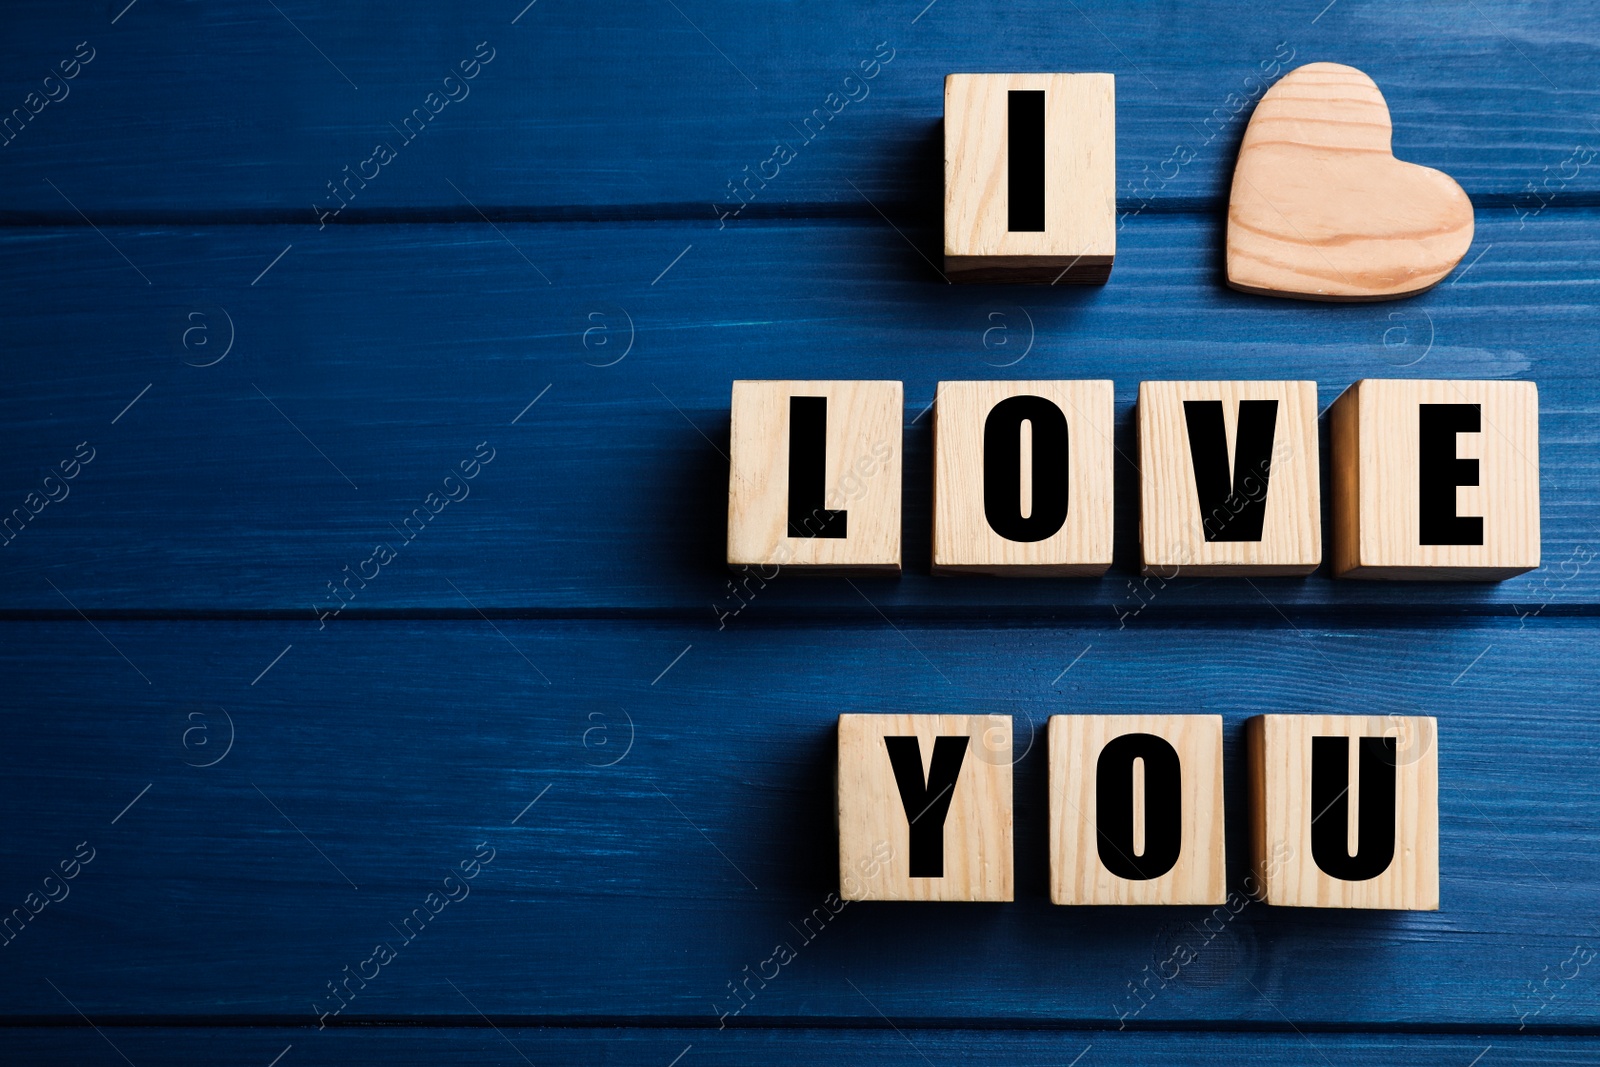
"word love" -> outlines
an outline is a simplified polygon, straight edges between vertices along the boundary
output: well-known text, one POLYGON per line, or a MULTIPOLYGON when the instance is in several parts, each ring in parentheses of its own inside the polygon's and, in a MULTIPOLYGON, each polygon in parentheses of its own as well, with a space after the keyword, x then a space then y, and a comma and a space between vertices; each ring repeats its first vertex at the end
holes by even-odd
MULTIPOLYGON (((1439 909, 1437 725, 1432 717, 1308 715, 1263 715, 1247 721, 1252 875, 1266 904, 1310 907, 1435 910, 1439 909)), ((1061 715, 1048 722, 1050 897, 1058 905, 1215 905, 1227 902, 1222 718, 1215 715, 1061 715)), ((837 806, 841 892, 845 900, 1013 901, 1012 719, 1008 716, 846 714, 838 723, 837 806)))
MULTIPOLYGON (((1373 579, 1500 580, 1540 566, 1537 386, 1527 381, 1363 380, 1349 387, 1330 407, 1332 576, 1373 579)), ((1145 574, 1219 576, 1307 575, 1323 563, 1317 385, 1309 381, 1145 381, 1138 388, 1141 563, 1145 574)), ((934 411, 933 571, 1032 576, 1098 576, 1113 562, 1114 383, 1101 380, 940 382, 934 411)), ((732 386, 727 564, 898 573, 901 568, 903 383, 895 381, 735 381, 732 386)))

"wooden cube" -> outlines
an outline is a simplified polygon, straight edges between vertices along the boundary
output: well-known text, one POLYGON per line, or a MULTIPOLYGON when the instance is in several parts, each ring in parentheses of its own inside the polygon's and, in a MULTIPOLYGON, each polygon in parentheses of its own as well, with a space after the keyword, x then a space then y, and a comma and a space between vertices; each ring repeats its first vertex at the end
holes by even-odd
POLYGON ((730 566, 783 566, 835 572, 900 572, 901 544, 903 385, 897 381, 769 381, 735 381, 732 386, 727 561, 730 566))
POLYGON ((1049 720, 1049 792, 1051 900, 1061 905, 1181 905, 1225 903, 1227 895, 1224 831, 1222 718, 1216 715, 1058 715, 1049 720))
POLYGON ((1540 536, 1537 385, 1532 381, 1362 380, 1349 387, 1330 408, 1330 445, 1332 452, 1332 564, 1335 577, 1384 579, 1501 580, 1540 566, 1540 536))
POLYGON ((1141 544, 1143 571, 1163 576, 1277 576, 1310 574, 1322 561, 1316 382, 1306 381, 1147 381, 1139 384, 1138 419, 1141 483, 1141 544))
POLYGON ((939 383, 935 413, 935 491, 932 571, 1028 576, 1098 576, 1111 564, 1113 533, 1113 382, 1101 381, 972 381, 939 383))
POLYGON ((1309 715, 1264 715, 1248 720, 1246 731, 1251 791, 1252 861, 1266 903, 1289 906, 1413 910, 1439 909, 1438 776, 1437 727, 1433 717, 1309 715))
POLYGON ((1006 715, 845 714, 839 717, 837 792, 841 897, 847 900, 1004 901, 1013 900, 1012 719, 1006 715))
POLYGON ((1107 73, 1076 74, 953 74, 946 77, 944 120, 945 162, 944 265, 949 281, 1104 284, 1114 261, 1116 225, 1114 76, 1107 73))

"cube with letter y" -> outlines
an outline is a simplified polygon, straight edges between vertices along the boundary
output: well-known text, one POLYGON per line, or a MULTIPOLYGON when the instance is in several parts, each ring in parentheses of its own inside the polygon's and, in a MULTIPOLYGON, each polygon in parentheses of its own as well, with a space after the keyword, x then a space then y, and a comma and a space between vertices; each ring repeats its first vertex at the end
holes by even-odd
POLYGON ((952 74, 945 81, 944 144, 945 167, 944 266, 949 281, 1104 284, 1113 265, 1116 233, 1114 77, 1108 73, 952 74))
POLYGON ((1333 512, 1332 560, 1335 577, 1425 580, 1501 580, 1540 566, 1540 525, 1537 385, 1530 381, 1415 380, 1362 380, 1349 387, 1330 408, 1333 512))
POLYGON ((1049 720, 1049 792, 1051 900, 1064 905, 1183 905, 1224 903, 1227 897, 1224 834, 1222 718, 1217 715, 1058 715, 1049 720))
POLYGON ((1266 903, 1290 906, 1411 910, 1439 909, 1439 836, 1437 724, 1435 718, 1418 716, 1272 715, 1248 719, 1246 730, 1250 782, 1253 863, 1266 903))
POLYGON ((1011 901, 1013 897, 1012 721, 1008 715, 845 714, 838 722, 837 804, 841 897, 846 900, 1011 901))
POLYGON ((1322 561, 1316 383, 1308 381, 1147 381, 1140 384, 1138 406, 1142 564, 1146 574, 1218 576, 1282 576, 1310 574, 1322 561))
POLYGON ((770 381, 735 381, 732 386, 727 561, 730 566, 785 566, 836 571, 900 571, 901 535, 903 385, 897 381, 770 381))

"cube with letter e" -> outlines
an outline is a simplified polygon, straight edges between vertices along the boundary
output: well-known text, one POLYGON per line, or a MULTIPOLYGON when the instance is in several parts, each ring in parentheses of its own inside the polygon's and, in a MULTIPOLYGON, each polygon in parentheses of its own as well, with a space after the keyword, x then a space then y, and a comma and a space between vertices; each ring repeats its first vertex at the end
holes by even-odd
POLYGON ((1361 380, 1345 391, 1329 410, 1332 463, 1332 557, 1334 577, 1423 580, 1501 580, 1540 566, 1540 529, 1537 384, 1528 381, 1421 380, 1361 380))

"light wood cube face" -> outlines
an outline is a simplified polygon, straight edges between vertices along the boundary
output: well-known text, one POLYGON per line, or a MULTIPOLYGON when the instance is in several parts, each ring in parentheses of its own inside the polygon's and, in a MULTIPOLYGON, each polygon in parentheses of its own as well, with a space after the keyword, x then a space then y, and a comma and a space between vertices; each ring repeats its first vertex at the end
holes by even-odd
POLYGON ((1322 561, 1316 382, 1302 381, 1148 381, 1140 383, 1138 413, 1141 483, 1141 547, 1144 572, 1163 576, 1277 576, 1310 574, 1322 561))
POLYGON ((1214 715, 1063 715, 1050 718, 1049 741, 1051 899, 1059 905, 1162 905, 1217 904, 1226 902, 1226 860, 1224 835, 1222 718, 1214 715))
POLYGON ((1439 840, 1437 723, 1432 717, 1303 715, 1265 715, 1246 723, 1251 786, 1252 860, 1267 903, 1287 906, 1408 910, 1439 909, 1439 840))
POLYGON ((899 572, 901 559, 903 385, 896 381, 735 381, 732 386, 727 560, 729 565, 772 565, 842 572, 899 572))
POLYGON ((1536 383, 1528 381, 1413 380, 1363 380, 1352 385, 1331 407, 1329 416, 1333 469, 1332 563, 1335 577, 1422 580, 1501 580, 1540 566, 1538 399, 1536 383))
POLYGON ((1008 716, 850 714, 839 716, 837 792, 841 897, 847 900, 954 901, 1011 901, 1014 897, 1012 759, 1012 719, 1008 716))
POLYGON ((1116 226, 1114 77, 1110 74, 951 74, 945 81, 945 270, 950 281, 1104 284, 1114 260, 1116 226))
POLYGON ((935 410, 935 485, 933 571, 1022 576, 1082 577, 1103 574, 1113 559, 1113 384, 1109 381, 940 382, 935 410))

